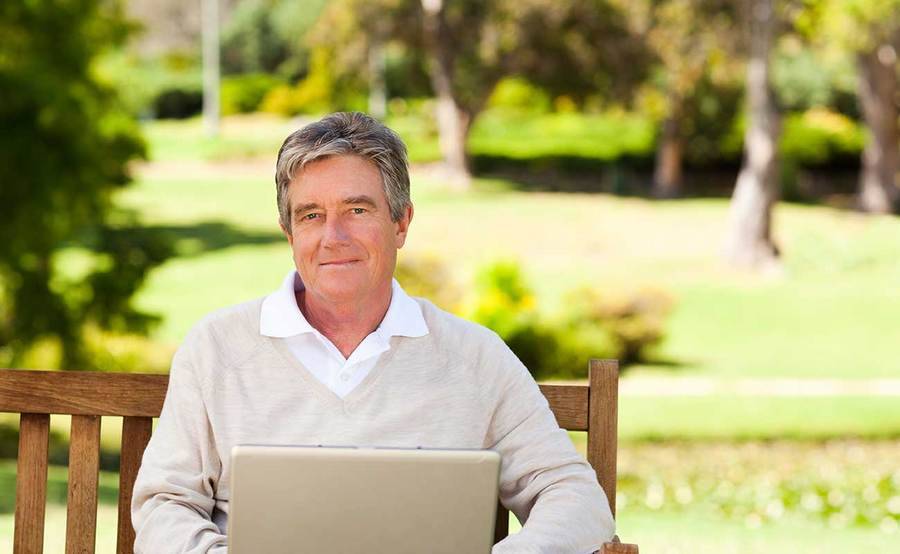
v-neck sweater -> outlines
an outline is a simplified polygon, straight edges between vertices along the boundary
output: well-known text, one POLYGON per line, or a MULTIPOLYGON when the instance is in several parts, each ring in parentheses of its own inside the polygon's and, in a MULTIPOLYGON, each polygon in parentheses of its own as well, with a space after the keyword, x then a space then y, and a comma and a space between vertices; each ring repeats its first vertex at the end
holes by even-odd
POLYGON ((458 448, 490 448, 501 454, 499 500, 524 523, 522 530, 494 546, 493 554, 532 553, 560 554, 593 552, 614 535, 614 522, 596 475, 557 423, 547 402, 525 367, 494 332, 443 311, 424 299, 417 299, 430 332, 422 337, 392 337, 390 350, 384 353, 366 378, 342 399, 306 370, 281 339, 259 334, 261 298, 213 313, 194 327, 173 358, 168 391, 157 427, 145 451, 133 491, 132 516, 136 532, 136 553, 180 552, 221 554, 226 552, 231 448, 239 444, 260 444, 458 448))

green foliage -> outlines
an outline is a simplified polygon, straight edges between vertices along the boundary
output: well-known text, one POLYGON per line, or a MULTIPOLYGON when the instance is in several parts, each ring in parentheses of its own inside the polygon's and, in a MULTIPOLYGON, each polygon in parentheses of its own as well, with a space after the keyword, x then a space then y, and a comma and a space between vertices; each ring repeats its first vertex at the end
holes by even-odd
POLYGON ((258 73, 276 73, 288 78, 294 78, 306 72, 308 52, 302 38, 313 24, 326 4, 325 0, 305 0, 301 2, 290 0, 247 0, 238 4, 222 33, 222 70, 227 74, 258 73))
POLYGON ((290 116, 302 113, 316 114, 330 111, 334 103, 334 96, 335 78, 329 62, 329 53, 323 49, 319 49, 313 52, 310 71, 307 77, 294 86, 286 85, 277 86, 269 91, 265 96, 260 106, 261 111, 290 116))
POLYGON ((90 367, 82 352, 81 326, 90 320, 105 328, 144 330, 149 317, 132 308, 129 299, 150 269, 167 256, 166 246, 136 229, 132 222, 124 221, 115 226, 109 217, 111 193, 129 183, 127 162, 143 155, 144 147, 136 126, 111 89, 99 82, 92 69, 93 60, 110 45, 120 44, 128 29, 117 3, 83 0, 62 5, 47 2, 3 3, 0 16, 0 117, 5 131, 0 138, 0 258, 0 365, 11 364, 39 338, 52 337, 60 343, 62 365, 68 368, 90 367), (56 255, 63 245, 77 240, 95 251, 80 282, 74 283, 63 276, 56 255))
POLYGON ((465 315, 498 333, 537 379, 582 377, 586 375, 587 360, 591 358, 616 358, 626 365, 646 359, 649 347, 656 345, 664 336, 664 324, 672 303, 668 296, 658 291, 644 291, 635 295, 605 297, 590 289, 581 289, 571 292, 563 302, 565 309, 561 315, 550 317, 538 311, 534 293, 526 283, 517 263, 506 261, 487 266, 478 273, 474 289, 477 296, 465 315))
MULTIPOLYGON (((179 91, 183 95, 191 95, 196 98, 201 98, 201 70, 199 56, 193 53, 174 51, 155 56, 143 56, 122 49, 100 54, 94 65, 98 78, 116 90, 123 106, 127 108, 130 112, 143 118, 158 117, 169 117, 164 110, 161 116, 159 110, 160 98, 164 95, 173 95, 173 91, 179 91)), ((196 101, 193 110, 197 112, 196 101)))
POLYGON ((828 107, 854 116, 858 114, 855 95, 856 75, 851 56, 831 54, 806 46, 795 35, 789 35, 782 40, 772 59, 772 75, 773 87, 782 110, 801 112, 818 107, 828 107))
POLYGON ((504 78, 499 82, 489 98, 487 103, 488 107, 509 110, 526 114, 541 114, 549 112, 551 108, 551 102, 548 93, 522 78, 516 77, 504 78))
POLYGON ((819 107, 802 113, 790 114, 784 118, 783 131, 779 148, 784 159, 803 166, 818 166, 858 160, 864 141, 863 131, 859 125, 845 116, 819 107))
POLYGON ((266 95, 277 86, 283 83, 281 79, 265 73, 253 73, 224 77, 221 84, 221 107, 223 115, 228 115, 238 113, 249 113, 257 111, 266 95))
POLYGON ((394 276, 408 294, 428 299, 444 310, 454 312, 459 310, 461 302, 462 295, 458 288, 453 285, 452 278, 447 268, 438 258, 430 256, 422 256, 416 257, 401 255, 395 269, 394 276))
POLYGON ((791 443, 777 441, 773 443, 670 443, 662 445, 636 445, 624 448, 620 458, 620 468, 617 507, 623 511, 648 510, 653 512, 692 511, 743 522, 754 527, 792 516, 821 522, 836 528, 856 526, 897 529, 900 522, 900 474, 890 460, 898 454, 897 442, 880 441, 865 443, 857 441, 836 441, 832 443, 791 443))
POLYGON ((151 108, 154 116, 158 119, 185 119, 193 116, 199 114, 202 110, 203 103, 202 92, 199 88, 191 87, 185 88, 170 88, 160 91, 153 99, 151 108))
POLYGON ((583 288, 569 293, 563 304, 571 307, 566 315, 566 327, 576 344, 581 344, 583 349, 589 349, 591 344, 605 344, 610 352, 609 356, 626 365, 648 359, 649 349, 659 344, 664 337, 666 319, 671 311, 673 302, 670 296, 658 289, 644 289, 628 295, 615 291, 603 293, 593 288, 583 288))

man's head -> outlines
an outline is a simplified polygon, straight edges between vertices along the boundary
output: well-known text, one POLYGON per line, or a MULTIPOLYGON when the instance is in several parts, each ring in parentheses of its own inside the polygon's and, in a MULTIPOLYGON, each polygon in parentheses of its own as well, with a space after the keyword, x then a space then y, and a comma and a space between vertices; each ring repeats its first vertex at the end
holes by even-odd
POLYGON ((307 165, 317 160, 333 156, 354 155, 364 158, 371 162, 379 171, 385 196, 390 207, 392 220, 398 221, 411 203, 406 147, 397 134, 372 117, 359 112, 337 112, 329 115, 296 131, 287 137, 279 150, 275 176, 280 225, 289 232, 291 228, 290 209, 288 197, 289 186, 294 177, 307 165))
POLYGON ((276 172, 280 224, 291 245, 296 267, 306 287, 306 301, 322 307, 357 305, 362 309, 384 307, 389 299, 397 249, 403 246, 412 215, 405 147, 394 133, 372 118, 360 113, 337 113, 311 124, 289 136, 280 149, 276 172))

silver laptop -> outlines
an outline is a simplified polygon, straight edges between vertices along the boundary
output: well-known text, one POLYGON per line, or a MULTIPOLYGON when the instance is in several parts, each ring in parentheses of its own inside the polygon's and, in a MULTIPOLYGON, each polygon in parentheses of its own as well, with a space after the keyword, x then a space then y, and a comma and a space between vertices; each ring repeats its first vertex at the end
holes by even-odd
POLYGON ((490 554, 494 536, 500 456, 490 450, 464 450, 242 445, 232 450, 231 494, 228 525, 229 554, 284 553, 348 554, 365 552, 370 554, 447 553, 490 554))

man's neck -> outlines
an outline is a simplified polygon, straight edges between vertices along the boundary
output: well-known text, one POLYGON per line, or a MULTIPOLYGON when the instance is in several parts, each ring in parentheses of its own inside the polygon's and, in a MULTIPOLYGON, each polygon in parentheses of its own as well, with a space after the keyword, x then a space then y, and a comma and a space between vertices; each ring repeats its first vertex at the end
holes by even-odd
POLYGON ((295 296, 297 304, 308 323, 333 343, 345 358, 349 358, 352 353, 362 341, 380 325, 389 307, 393 291, 389 288, 386 294, 381 294, 376 301, 355 301, 337 305, 321 302, 313 295, 307 294, 306 290, 296 291, 295 296))

